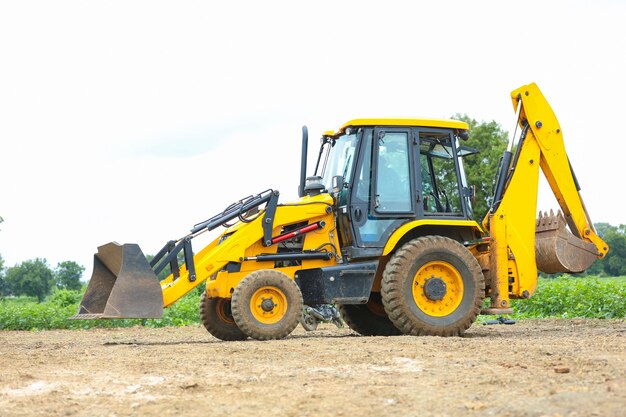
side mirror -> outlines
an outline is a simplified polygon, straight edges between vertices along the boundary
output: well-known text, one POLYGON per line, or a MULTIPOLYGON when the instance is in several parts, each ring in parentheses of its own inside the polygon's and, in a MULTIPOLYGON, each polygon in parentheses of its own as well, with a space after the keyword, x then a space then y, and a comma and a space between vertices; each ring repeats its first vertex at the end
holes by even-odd
POLYGON ((332 193, 336 196, 344 187, 344 177, 341 175, 337 175, 332 177, 331 181, 332 193))
POLYGON ((477 189, 476 185, 470 185, 468 189, 469 194, 469 198, 473 207, 474 206, 476 205, 476 197, 477 199, 476 193, 477 189))

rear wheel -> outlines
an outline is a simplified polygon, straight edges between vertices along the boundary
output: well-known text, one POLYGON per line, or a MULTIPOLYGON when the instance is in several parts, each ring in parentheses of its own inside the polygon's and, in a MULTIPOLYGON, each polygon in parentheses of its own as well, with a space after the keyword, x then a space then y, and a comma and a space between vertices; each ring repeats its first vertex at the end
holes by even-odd
POLYGON ((242 280, 235 289, 232 296, 232 311, 235 322, 246 335, 259 340, 280 339, 285 337, 293 331, 298 324, 303 311, 303 302, 302 295, 298 286, 290 277, 283 273, 275 270, 260 270, 252 273, 242 280))
POLYGON ((383 304, 391 322, 405 334, 446 336, 461 335, 475 320, 480 311, 485 289, 484 277, 480 266, 472 254, 460 243, 448 238, 439 236, 426 236, 408 242, 394 254, 387 265, 383 274, 381 295, 383 304))
POLYGON ((360 334, 366 336, 392 336, 402 334, 389 319, 382 303, 380 293, 374 292, 370 294, 370 298, 366 304, 350 304, 340 305, 339 308, 342 318, 351 329, 360 334))
POLYGON ((200 299, 200 316, 202 323, 208 332, 215 337, 221 340, 228 341, 245 340, 248 336, 240 330, 233 318, 231 308, 231 300, 224 298, 208 298, 205 291, 203 292, 200 299))

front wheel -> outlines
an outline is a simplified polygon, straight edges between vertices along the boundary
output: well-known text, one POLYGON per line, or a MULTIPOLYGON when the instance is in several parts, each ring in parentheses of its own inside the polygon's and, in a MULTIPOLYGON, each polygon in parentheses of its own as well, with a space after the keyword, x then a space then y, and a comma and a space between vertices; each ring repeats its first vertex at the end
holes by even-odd
POLYGON ((485 291, 484 277, 480 265, 468 249, 458 242, 442 236, 426 236, 412 240, 400 248, 390 259, 383 274, 381 294, 384 307, 392 323, 405 334, 447 336, 462 335, 473 323, 480 311, 485 291))
POLYGON ((285 337, 293 331, 298 324, 303 312, 303 299, 299 287, 290 277, 280 271, 272 270, 258 270, 245 277, 237 286, 232 295, 232 312, 234 320, 238 326, 246 335, 259 340, 280 339, 285 337))

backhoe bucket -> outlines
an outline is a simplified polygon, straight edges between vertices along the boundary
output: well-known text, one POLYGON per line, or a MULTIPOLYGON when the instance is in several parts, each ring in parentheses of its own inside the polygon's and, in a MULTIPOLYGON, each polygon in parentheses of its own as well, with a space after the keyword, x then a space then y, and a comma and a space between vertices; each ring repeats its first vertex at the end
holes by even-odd
POLYGON ((163 296, 159 281, 138 245, 134 244, 126 244, 122 245, 112 242, 98 248, 98 252, 94 256, 94 267, 92 276, 79 308, 78 314, 72 319, 109 319, 132 318, 161 318, 163 311, 163 296))
POLYGON ((537 269, 547 274, 562 273, 577 273, 585 271, 597 258, 597 251, 596 247, 593 243, 584 241, 574 235, 567 229, 565 220, 560 210, 556 215, 551 211, 549 216, 548 213, 540 214, 536 224, 536 239, 535 244, 537 269))

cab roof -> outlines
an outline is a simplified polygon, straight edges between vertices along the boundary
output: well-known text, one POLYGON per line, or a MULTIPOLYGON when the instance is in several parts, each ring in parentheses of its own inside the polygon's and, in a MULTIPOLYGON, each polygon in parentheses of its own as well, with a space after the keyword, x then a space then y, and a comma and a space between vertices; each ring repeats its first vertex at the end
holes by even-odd
POLYGON ((348 127, 381 126, 401 126, 422 127, 449 128, 463 130, 468 130, 469 128, 468 124, 461 121, 450 119, 424 119, 402 118, 363 118, 359 119, 354 119, 345 123, 336 131, 328 131, 324 132, 324 136, 336 136, 345 132, 348 127))

